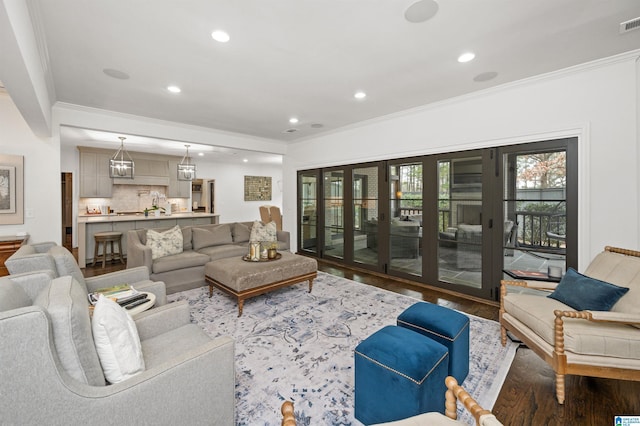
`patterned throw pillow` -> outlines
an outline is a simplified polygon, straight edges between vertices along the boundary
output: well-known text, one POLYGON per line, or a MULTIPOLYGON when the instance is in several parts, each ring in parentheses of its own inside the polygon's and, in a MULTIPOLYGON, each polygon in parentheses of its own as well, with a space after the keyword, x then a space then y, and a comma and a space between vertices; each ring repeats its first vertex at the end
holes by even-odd
POLYGON ((153 260, 173 254, 178 254, 183 252, 183 235, 179 225, 176 226, 164 232, 158 232, 151 229, 147 230, 147 237, 146 246, 151 248, 153 260))
POLYGON ((250 241, 273 241, 273 242, 277 241, 277 230, 275 222, 270 222, 266 224, 262 222, 258 221, 254 221, 253 225, 251 230, 250 241))

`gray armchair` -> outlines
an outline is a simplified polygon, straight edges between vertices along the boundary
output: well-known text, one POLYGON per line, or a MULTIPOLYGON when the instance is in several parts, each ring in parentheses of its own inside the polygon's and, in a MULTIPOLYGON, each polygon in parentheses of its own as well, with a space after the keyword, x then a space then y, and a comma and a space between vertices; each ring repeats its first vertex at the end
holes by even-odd
POLYGON ((0 424, 193 424, 234 425, 235 400, 234 341, 229 336, 211 340, 197 325, 190 323, 188 303, 177 302, 144 312, 134 319, 140 337, 145 365, 144 371, 124 381, 110 385, 106 385, 93 340, 87 299, 79 283, 70 276, 52 279, 51 270, 32 274, 21 274, 0 278, 0 334, 2 338, 0 349, 0 381, 2 388, 0 395, 0 424))
POLYGON ((4 262, 11 275, 44 270, 53 271, 55 278, 68 275, 72 276, 82 285, 86 288, 86 293, 94 292, 99 289, 125 283, 133 286, 136 290, 153 293, 156 297, 155 307, 167 304, 165 283, 161 281, 150 281, 147 267, 141 267, 124 270, 85 279, 74 257, 65 247, 59 246, 53 242, 40 243, 24 245, 4 262))

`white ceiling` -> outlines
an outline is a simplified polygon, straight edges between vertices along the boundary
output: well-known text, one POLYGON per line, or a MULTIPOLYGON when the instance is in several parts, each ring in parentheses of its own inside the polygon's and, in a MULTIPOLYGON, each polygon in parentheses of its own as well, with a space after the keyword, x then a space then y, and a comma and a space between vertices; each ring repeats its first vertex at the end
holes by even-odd
MULTIPOLYGON (((50 64, 57 101, 290 142, 396 112, 640 48, 640 29, 620 35, 619 23, 640 17, 640 0, 437 0, 440 9, 432 19, 417 24, 405 20, 404 13, 417 0, 184 0, 122 1, 32 0, 32 11, 39 17, 50 64), (232 39, 224 45, 213 40, 210 33, 218 28, 227 31, 232 39), (471 50, 477 55, 470 63, 457 63, 458 55, 471 50), (127 73, 129 79, 117 79, 104 74, 105 68, 127 73), (172 95, 165 88, 171 84, 180 86, 183 92, 172 95), (367 93, 365 100, 355 100, 353 94, 360 89, 367 93), (485 73, 498 73, 494 79, 479 81, 485 73), (295 115, 300 122, 292 126, 287 120, 295 115)), ((69 130, 68 138, 79 132, 69 130)))

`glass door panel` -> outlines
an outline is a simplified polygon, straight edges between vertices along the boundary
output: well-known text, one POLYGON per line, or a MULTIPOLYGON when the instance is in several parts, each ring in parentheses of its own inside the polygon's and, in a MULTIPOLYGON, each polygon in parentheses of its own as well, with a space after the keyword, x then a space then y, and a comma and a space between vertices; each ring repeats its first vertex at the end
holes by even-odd
POLYGON ((352 177, 353 187, 353 262, 374 266, 378 266, 378 252, 377 248, 378 240, 378 227, 379 211, 378 188, 378 166, 370 166, 372 167, 354 168, 352 177))
POLYGON ((395 164, 389 166, 389 191, 390 196, 389 205, 390 216, 389 227, 389 254, 390 260, 389 264, 390 270, 417 276, 422 276, 422 230, 423 192, 423 169, 422 162, 395 164))
POLYGON ((324 255, 344 259, 344 170, 333 170, 323 172, 324 208, 324 255))
POLYGON ((299 211, 300 215, 300 246, 302 250, 317 253, 317 245, 318 195, 318 176, 317 172, 308 172, 310 173, 301 172, 299 181, 300 187, 299 211))
POLYGON ((548 267, 558 267, 563 274, 566 270, 567 236, 567 161, 566 150, 550 150, 542 152, 517 152, 504 155, 505 172, 503 208, 505 220, 503 229, 504 235, 503 249, 504 255, 503 266, 504 270, 548 273, 548 267))
POLYGON ((475 157, 456 158, 439 160, 437 165, 438 177, 438 279, 442 282, 482 289, 482 211, 483 207, 482 196, 482 156, 475 157))

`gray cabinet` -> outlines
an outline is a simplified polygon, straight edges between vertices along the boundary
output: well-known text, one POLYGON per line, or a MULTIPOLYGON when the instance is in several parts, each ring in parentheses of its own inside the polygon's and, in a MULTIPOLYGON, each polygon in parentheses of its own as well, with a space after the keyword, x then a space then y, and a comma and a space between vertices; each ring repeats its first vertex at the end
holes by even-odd
POLYGON ((167 198, 189 198, 191 195, 191 181, 181 181, 177 179, 177 167, 180 162, 171 160, 168 162, 169 168, 169 184, 167 194, 167 198))
POLYGON ((110 155, 108 154, 93 152, 86 152, 80 151, 80 192, 79 196, 83 198, 91 197, 98 198, 110 198, 112 195, 112 190, 113 182, 109 175, 109 165, 110 155))

